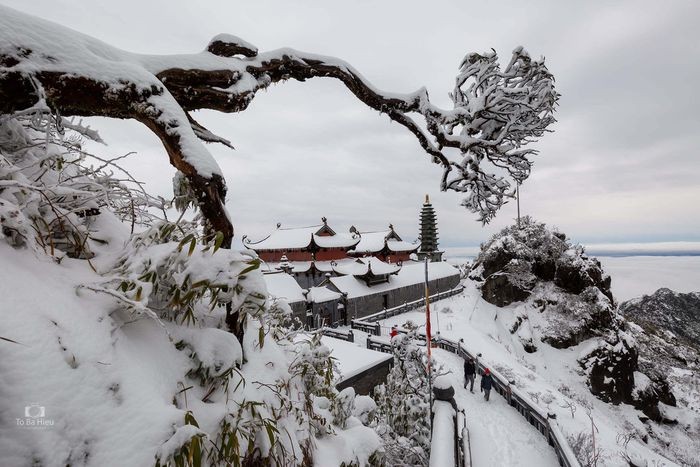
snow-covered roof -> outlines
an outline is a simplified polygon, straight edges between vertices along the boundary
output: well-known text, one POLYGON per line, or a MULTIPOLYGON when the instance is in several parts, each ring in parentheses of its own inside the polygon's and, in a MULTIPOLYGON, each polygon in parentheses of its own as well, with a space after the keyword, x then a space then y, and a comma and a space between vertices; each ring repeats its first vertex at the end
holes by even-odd
POLYGON ((321 303, 340 299, 342 296, 342 294, 334 291, 326 287, 311 287, 307 295, 307 300, 311 302, 317 303, 321 303))
POLYGON ((288 274, 279 272, 281 273, 264 274, 263 275, 269 294, 277 298, 285 299, 290 303, 302 301, 307 301, 303 294, 303 290, 292 276, 288 274))
POLYGON ((396 274, 401 268, 401 266, 386 263, 374 257, 368 257, 364 258, 359 258, 353 261, 340 263, 336 264, 333 268, 335 272, 342 275, 363 276, 370 272, 375 275, 396 274))
POLYGON ((244 239, 244 245, 249 248, 257 250, 274 250, 297 249, 308 247, 311 242, 314 235, 321 229, 322 225, 311 226, 298 228, 278 228, 265 238, 257 242, 250 241, 249 239, 244 239))
POLYGON ((338 233, 331 236, 330 235, 324 236, 318 235, 314 235, 313 238, 316 245, 322 248, 347 248, 355 246, 360 240, 360 236, 347 233, 338 233))
POLYGON ((389 354, 368 349, 361 345, 334 338, 323 336, 320 341, 332 350, 332 356, 336 358, 340 372, 340 377, 338 382, 343 381, 367 369, 393 358, 392 354, 389 354))
MULTIPOLYGON (((329 278, 329 280, 334 287, 341 292, 347 293, 349 298, 353 298, 391 290, 421 283, 425 281, 424 262, 404 262, 400 271, 395 275, 390 276, 390 281, 370 286, 364 281, 350 275, 329 278)), ((429 264, 429 279, 432 280, 460 274, 458 270, 447 262, 435 262, 429 264)))
POLYGON ((390 251, 397 252, 414 251, 418 249, 420 245, 404 241, 387 240, 387 247, 390 251))
POLYGON ((404 241, 398 236, 392 228, 387 230, 371 232, 360 232, 361 240, 350 253, 359 254, 372 253, 376 253, 382 250, 386 247, 389 251, 398 252, 413 251, 418 249, 419 245, 404 241))
MULTIPOLYGON (((289 261, 287 262, 292 269, 292 273, 302 273, 310 270, 313 265, 318 271, 325 272, 333 272, 335 266, 356 262, 356 258, 345 258, 333 261, 289 261)), ((265 262, 263 265, 263 271, 275 272, 280 270, 281 262, 265 262)))
POLYGON ((322 224, 304 227, 290 228, 281 228, 278 223, 278 228, 265 238, 256 242, 246 238, 242 241, 246 247, 257 251, 266 250, 282 250, 301 249, 309 247, 312 243, 321 248, 349 248, 355 246, 360 240, 359 235, 350 233, 343 233, 337 234, 325 224, 322 224))

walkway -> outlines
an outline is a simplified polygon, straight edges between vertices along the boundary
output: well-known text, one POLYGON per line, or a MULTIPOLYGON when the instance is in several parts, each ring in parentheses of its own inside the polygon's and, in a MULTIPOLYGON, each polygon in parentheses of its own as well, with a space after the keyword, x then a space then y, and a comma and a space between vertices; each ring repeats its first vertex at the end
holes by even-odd
POLYGON ((486 402, 478 389, 480 377, 476 378, 474 395, 463 388, 463 360, 454 354, 441 349, 433 349, 433 356, 445 369, 452 371, 456 392, 455 397, 458 407, 465 409, 470 436, 473 467, 510 466, 522 466, 555 467, 559 466, 554 450, 549 446, 545 438, 537 431, 513 408, 508 405, 503 397, 492 390, 490 401, 486 402))

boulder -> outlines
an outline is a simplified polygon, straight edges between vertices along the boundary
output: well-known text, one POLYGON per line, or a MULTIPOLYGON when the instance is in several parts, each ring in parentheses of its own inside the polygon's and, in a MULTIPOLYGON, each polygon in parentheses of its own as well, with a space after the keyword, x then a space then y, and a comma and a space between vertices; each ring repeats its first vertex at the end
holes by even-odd
POLYGON ((512 283, 506 275, 495 274, 488 277, 481 287, 482 297, 488 302, 500 307, 506 306, 512 303, 525 300, 530 295, 530 291, 512 283))
POLYGON ((615 404, 626 403, 632 403, 634 399, 635 381, 634 377, 638 362, 638 354, 632 339, 624 333, 612 334, 598 342, 598 345, 586 352, 579 359, 579 363, 587 371, 588 377, 587 381, 590 391, 603 401, 615 404))

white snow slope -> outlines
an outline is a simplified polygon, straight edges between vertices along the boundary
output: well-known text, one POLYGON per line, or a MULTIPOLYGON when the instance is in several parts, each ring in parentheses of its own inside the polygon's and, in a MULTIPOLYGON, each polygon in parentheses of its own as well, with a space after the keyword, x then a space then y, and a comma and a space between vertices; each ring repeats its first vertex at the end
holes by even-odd
MULTIPOLYGON (((593 343, 593 338, 573 348, 559 350, 539 342, 536 353, 526 353, 518 338, 509 332, 508 319, 520 304, 499 308, 484 301, 473 282, 465 281, 466 293, 432 304, 432 331, 454 340, 464 339, 466 348, 472 352, 484 354, 481 361, 515 382, 515 386, 546 411, 556 414, 558 425, 567 437, 584 436, 591 433, 591 420, 587 414, 588 408, 597 429, 594 439, 601 455, 598 465, 613 466, 628 466, 624 455, 643 460, 650 465, 677 465, 657 453, 678 459, 689 465, 697 465, 698 442, 692 433, 700 426, 700 414, 686 414, 674 408, 674 414, 679 414, 681 422, 677 428, 654 426, 656 437, 649 435, 649 445, 642 442, 641 437, 650 432, 650 427, 639 420, 640 412, 625 404, 616 406, 604 403, 591 394, 576 360, 584 348, 593 343), (634 438, 625 445, 622 438, 626 434, 635 434, 634 438), (686 423, 690 428, 691 432, 684 432, 686 423)), ((490 404, 484 404, 472 395, 459 390, 456 397, 461 407, 465 408, 469 427, 476 439, 472 446, 473 456, 487 463, 473 465, 518 465, 519 459, 541 459, 534 463, 523 462, 519 465, 549 465, 546 456, 539 457, 536 439, 540 437, 546 447, 544 437, 522 419, 522 423, 516 421, 520 416, 513 408, 502 406, 513 412, 515 418, 511 420, 501 410, 502 399, 494 392, 490 404), (487 439, 494 439, 493 446, 486 443, 487 439)), ((460 359, 446 352, 436 351, 435 358, 453 373, 458 386, 464 383, 460 359)), ((383 320, 382 326, 400 325, 409 320, 422 325, 425 320, 425 312, 417 311, 383 320)))
MULTIPOLYGON (((187 338, 197 347, 199 356, 217 358, 223 339, 235 343, 240 356, 241 347, 232 335, 220 329, 192 326, 177 327, 167 321, 161 325, 149 318, 125 315, 116 309, 114 301, 104 295, 76 291, 76 284, 96 282, 101 279, 84 260, 65 258, 59 263, 25 249, 15 249, 0 240, 0 395, 0 467, 39 465, 47 467, 70 465, 104 467, 155 465, 155 454, 188 439, 200 431, 192 425, 183 425, 185 411, 192 410, 203 432, 214 433, 223 417, 235 412, 236 404, 243 400, 276 400, 275 394, 254 383, 272 386, 289 371, 284 349, 268 340, 263 348, 257 347, 258 333, 249 328, 243 347, 250 360, 240 368, 248 383, 231 390, 229 400, 222 399, 217 391, 205 404, 204 390, 185 376, 192 366, 189 352, 177 349, 172 338, 187 338)), ((380 444, 376 433, 351 416, 345 429, 334 428, 336 434, 317 439, 316 466, 335 466, 359 459, 361 464, 380 444)), ((124 228, 112 218, 114 224, 100 226, 110 231, 111 247, 118 251, 126 237, 124 228)), ((94 248, 99 253, 91 262, 98 268, 110 263, 113 252, 94 248)), ((290 437, 309 436, 308 427, 295 426, 289 419, 290 437)), ((302 454, 296 451, 296 462, 302 462, 302 454)))

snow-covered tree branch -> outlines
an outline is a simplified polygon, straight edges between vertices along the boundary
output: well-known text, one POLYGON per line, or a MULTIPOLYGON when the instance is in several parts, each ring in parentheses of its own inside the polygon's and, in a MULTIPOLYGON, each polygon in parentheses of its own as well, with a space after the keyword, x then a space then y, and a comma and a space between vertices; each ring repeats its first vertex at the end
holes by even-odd
POLYGON ((0 6, 0 115, 34 108, 47 109, 65 116, 101 116, 136 119, 144 124, 160 138, 173 165, 187 177, 196 196, 210 232, 223 232, 228 247, 234 230, 224 207, 226 187, 221 170, 200 141, 232 144, 209 131, 193 119, 189 112, 200 109, 211 109, 223 112, 239 112, 246 109, 258 91, 278 82, 324 77, 337 78, 362 102, 402 125, 415 135, 422 147, 443 170, 441 189, 465 193, 464 206, 477 214, 482 222, 488 222, 513 193, 510 180, 523 181, 530 175, 532 149, 524 147, 549 130, 558 98, 553 79, 542 60, 534 60, 520 47, 515 49, 508 64, 502 70, 495 52, 467 55, 461 64, 451 96, 453 109, 442 109, 432 104, 425 88, 409 94, 396 94, 378 90, 355 69, 343 60, 286 49, 259 53, 256 47, 235 36, 222 34, 212 39, 202 53, 164 56, 140 55, 123 51, 69 29, 0 6))

